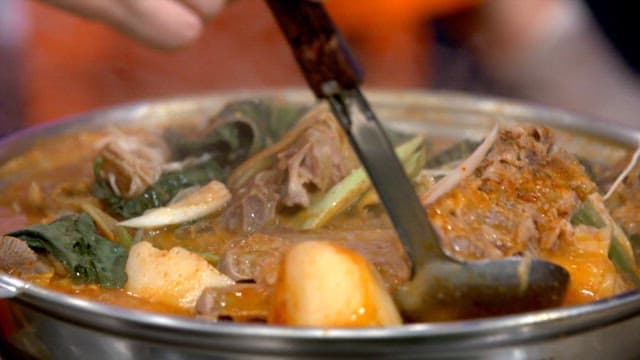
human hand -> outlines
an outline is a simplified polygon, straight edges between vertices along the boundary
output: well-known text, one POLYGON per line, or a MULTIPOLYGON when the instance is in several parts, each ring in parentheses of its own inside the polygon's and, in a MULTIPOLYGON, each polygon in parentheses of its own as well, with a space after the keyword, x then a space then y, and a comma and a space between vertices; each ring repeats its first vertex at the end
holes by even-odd
POLYGON ((116 28, 122 32, 157 48, 168 49, 181 47, 195 40, 202 33, 205 22, 217 14, 223 7, 228 0, 40 0, 87 18, 101 21, 116 28))

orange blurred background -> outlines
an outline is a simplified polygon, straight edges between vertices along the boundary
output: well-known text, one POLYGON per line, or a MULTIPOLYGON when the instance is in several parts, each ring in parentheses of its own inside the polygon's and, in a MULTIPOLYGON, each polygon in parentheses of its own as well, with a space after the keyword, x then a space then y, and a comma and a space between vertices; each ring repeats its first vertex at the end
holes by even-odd
MULTIPOLYGON (((243 89, 304 86, 304 82, 285 43, 263 1, 255 0, 234 1, 209 24, 203 36, 189 47, 174 52, 163 52, 150 49, 103 25, 79 18, 35 1, 29 2, 26 10, 30 27, 24 43, 22 62, 23 125, 31 125, 100 107, 142 99, 235 89, 243 89)), ((429 82, 429 57, 431 34, 427 25, 430 19, 477 5, 482 0, 335 0, 325 2, 336 22, 353 48, 365 71, 365 85, 392 88, 407 88, 426 87, 429 82)))
MULTIPOLYGON (((640 110, 640 77, 631 71, 601 31, 585 1, 558 0, 324 0, 326 5, 365 70, 365 87, 404 88, 459 90, 480 95, 497 95, 566 109, 604 120, 638 127, 637 114, 640 110)), ((33 0, 0 0, 0 136, 21 128, 102 107, 153 98, 241 89, 304 87, 304 82, 286 44, 263 0, 236 0, 207 25, 202 37, 186 48, 171 52, 154 50, 125 36, 102 24, 83 19, 33 0)))

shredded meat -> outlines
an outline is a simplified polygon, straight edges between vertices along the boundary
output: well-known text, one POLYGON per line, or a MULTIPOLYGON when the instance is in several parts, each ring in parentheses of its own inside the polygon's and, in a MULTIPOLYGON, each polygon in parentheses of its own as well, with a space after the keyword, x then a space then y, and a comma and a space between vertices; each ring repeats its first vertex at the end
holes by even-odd
POLYGON ((113 190, 124 197, 132 197, 142 192, 159 178, 162 172, 162 165, 170 159, 170 151, 161 138, 150 134, 128 135, 118 132, 110 136, 104 143, 100 151, 100 156, 103 160, 102 167, 103 176, 108 180, 113 190))
POLYGON ((324 113, 318 115, 317 121, 312 123, 296 137, 286 146, 277 145, 284 148, 276 154, 274 164, 269 168, 259 172, 246 184, 235 190, 230 204, 222 215, 223 222, 231 230, 240 230, 251 233, 258 230, 273 220, 278 209, 282 207, 309 206, 311 193, 328 189, 349 173, 358 164, 334 118, 324 113))
POLYGON ((475 172, 463 180, 457 187, 434 203, 429 209, 429 216, 441 235, 445 251, 454 256, 465 259, 497 258, 516 255, 527 255, 536 256, 539 252, 557 247, 559 242, 571 237, 572 228, 569 220, 576 208, 587 195, 596 190, 596 186, 588 177, 583 168, 574 157, 565 151, 554 147, 550 131, 544 127, 527 126, 502 130, 494 146, 475 172))
POLYGON ((305 207, 309 205, 309 192, 314 189, 325 191, 344 177, 353 166, 352 161, 346 161, 342 150, 341 136, 338 136, 339 130, 335 121, 325 121, 311 127, 300 136, 289 148, 278 155, 279 161, 278 168, 286 167, 287 178, 282 200, 285 206, 301 206, 305 207))

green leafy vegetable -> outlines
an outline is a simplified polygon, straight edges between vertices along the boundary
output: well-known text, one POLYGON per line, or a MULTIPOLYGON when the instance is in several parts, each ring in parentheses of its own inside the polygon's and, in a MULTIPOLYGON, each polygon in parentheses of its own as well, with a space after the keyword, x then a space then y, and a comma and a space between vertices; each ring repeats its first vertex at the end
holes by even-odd
POLYGON ((630 281, 636 286, 640 286, 640 278, 634 256, 628 253, 627 248, 622 241, 626 241, 626 237, 622 239, 615 235, 613 235, 611 241, 608 256, 616 266, 626 277, 630 281))
POLYGON ((100 172, 101 160, 99 157, 94 164, 94 173, 96 180, 94 184, 93 191, 94 196, 107 204, 111 212, 120 216, 126 219, 140 215, 149 209, 166 205, 180 190, 193 186, 206 184, 214 179, 223 180, 226 175, 224 170, 220 167, 216 161, 212 159, 202 163, 192 166, 180 171, 167 172, 160 177, 159 180, 148 188, 142 193, 130 199, 125 199, 117 195, 108 184, 107 180, 102 177, 100 172))
POLYGON ((628 237, 633 251, 636 263, 640 263, 640 233, 634 233, 636 234, 632 234, 628 237))
POLYGON ((83 210, 91 216, 98 229, 110 240, 129 248, 133 245, 133 240, 127 229, 119 225, 117 220, 89 202, 84 202, 79 205, 83 210))
POLYGON ((33 249, 37 251, 45 251, 51 254, 62 263, 71 276, 73 282, 96 283, 107 288, 120 288, 126 283, 127 277, 124 269, 128 254, 125 248, 100 236, 90 216, 86 213, 64 216, 49 224, 38 224, 7 234, 24 240, 33 249))
POLYGON ((573 215, 570 222, 574 225, 578 225, 581 224, 589 226, 598 228, 602 228, 606 226, 606 223, 594 206, 594 205, 588 197, 581 205, 573 215))
POLYGON ((622 230, 615 222, 606 209, 599 194, 594 193, 587 198, 578 209, 571 219, 572 225, 578 225, 580 224, 600 228, 610 227, 611 231, 611 239, 608 254, 608 256, 617 268, 625 278, 636 286, 640 286, 640 271, 636 262, 631 243, 622 230))
POLYGON ((195 136, 182 133, 176 129, 170 129, 166 131, 164 138, 178 159, 190 156, 199 156, 204 153, 212 154, 221 164, 233 164, 239 162, 276 141, 296 124, 306 110, 306 107, 285 102, 267 99, 254 99, 234 102, 228 104, 217 114, 213 118, 209 126, 195 136))
POLYGON ((242 161, 252 154, 273 143, 295 125, 305 111, 306 107, 273 100, 257 99, 230 103, 215 116, 208 127, 202 131, 183 132, 175 128, 167 130, 164 137, 176 159, 183 159, 190 156, 199 157, 205 154, 212 156, 210 160, 183 170, 165 173, 153 184, 142 193, 130 199, 126 199, 116 194, 101 173, 102 160, 98 158, 94 163, 94 172, 96 180, 93 187, 93 195, 105 203, 113 215, 126 219, 141 215, 147 210, 165 205, 181 190, 192 186, 203 185, 214 179, 222 180, 226 178, 228 169, 242 161))
MULTIPOLYGON (((416 178, 425 165, 426 161, 426 151, 419 151, 419 149, 413 153, 403 153, 412 148, 413 144, 417 144, 419 137, 412 140, 415 142, 407 142, 405 146, 398 147, 398 150, 402 152, 399 156, 402 155, 402 163, 407 174, 410 179, 416 178)), ((360 199, 355 207, 356 209, 361 210, 367 207, 380 204, 379 198, 374 188, 370 188, 360 199)))

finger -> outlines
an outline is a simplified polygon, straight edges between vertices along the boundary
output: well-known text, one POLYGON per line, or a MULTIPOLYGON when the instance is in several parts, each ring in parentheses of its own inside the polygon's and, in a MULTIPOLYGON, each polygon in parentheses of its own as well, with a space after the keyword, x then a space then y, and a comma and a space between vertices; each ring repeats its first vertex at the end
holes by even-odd
POLYGON ((222 10, 227 1, 225 0, 182 0, 183 4, 184 3, 192 9, 204 19, 210 19, 222 10))
POLYGON ((180 1, 169 0, 48 0, 52 4, 83 16, 105 22, 121 31, 155 47, 167 49, 181 47, 195 40, 201 34, 203 27, 202 16, 198 15, 194 10, 180 1))
POLYGON ((122 31, 131 35, 147 43, 160 48, 177 48, 192 42, 200 35, 203 29, 203 22, 200 16, 187 6, 181 2, 173 0, 118 0, 122 5, 121 9, 109 20, 122 31))

